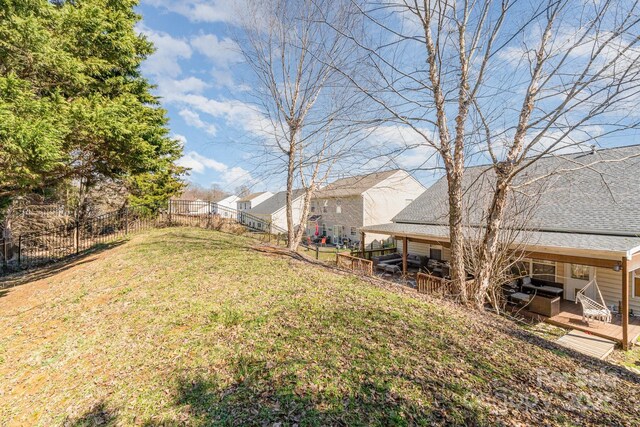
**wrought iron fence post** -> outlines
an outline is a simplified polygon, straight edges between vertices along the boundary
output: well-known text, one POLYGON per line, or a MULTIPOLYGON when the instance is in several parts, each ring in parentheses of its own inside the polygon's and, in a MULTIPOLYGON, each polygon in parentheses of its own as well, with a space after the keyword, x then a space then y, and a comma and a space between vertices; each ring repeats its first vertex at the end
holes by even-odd
POLYGON ((3 269, 6 270, 8 266, 7 253, 8 255, 7 244, 7 240, 6 238, 2 238, 3 262, 3 269))
POLYGON ((80 249, 79 248, 80 237, 79 235, 80 231, 79 220, 76 219, 75 230, 75 240, 76 254, 78 254, 80 249))

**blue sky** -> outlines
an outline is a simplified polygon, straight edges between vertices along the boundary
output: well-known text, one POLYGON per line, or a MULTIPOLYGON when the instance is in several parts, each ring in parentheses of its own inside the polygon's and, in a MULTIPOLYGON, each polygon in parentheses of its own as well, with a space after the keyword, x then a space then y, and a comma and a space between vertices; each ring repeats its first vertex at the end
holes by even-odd
MULTIPOLYGON (((206 187, 216 183, 229 192, 241 185, 248 183, 254 190, 281 190, 285 182, 276 174, 267 174, 261 149, 254 144, 257 127, 263 116, 250 103, 252 90, 251 76, 232 37, 235 25, 239 22, 244 0, 142 0, 138 10, 143 17, 137 28, 153 42, 157 50, 143 65, 143 74, 158 86, 157 92, 169 114, 172 135, 184 143, 184 155, 180 163, 192 169, 190 180, 206 187)), ((517 81, 507 91, 500 88, 503 83, 508 85, 529 71, 529 64, 522 61, 525 46, 534 46, 538 29, 534 26, 509 43, 496 59, 486 87, 491 91, 482 103, 494 113, 495 127, 509 137, 509 127, 516 123, 512 116, 518 114, 521 103, 518 90, 522 89, 517 81)), ((394 125, 381 125, 371 132, 365 143, 368 154, 378 148, 390 151, 398 149, 397 153, 368 162, 371 168, 401 167, 413 171, 417 178, 427 185, 434 179, 434 172, 428 170, 438 165, 432 147, 426 147, 412 130, 394 125), (427 170, 415 172, 418 167, 427 170)), ((601 146, 622 145, 640 142, 637 130, 607 137, 607 126, 618 117, 606 115, 603 122, 593 121, 582 126, 573 139, 584 140, 588 146, 595 141, 601 146)), ((412 51, 410 46, 402 57, 408 69, 424 71, 423 51, 412 51)), ((571 40, 580 30, 580 25, 568 19, 558 29, 558 41, 571 40)), ((358 166, 366 161, 348 164, 338 174, 359 173, 358 166)), ((582 50, 575 54, 574 63, 579 64, 587 58, 582 50)), ((411 29, 412 22, 400 19, 398 23, 411 29)), ((478 160, 471 159, 470 163, 486 161, 481 151, 478 160)), ((639 94, 628 101, 636 107, 639 94)), ((551 139, 555 136, 550 131, 544 138, 551 139)), ((434 131, 425 127, 424 134, 434 131)))
MULTIPOLYGON (((277 191, 284 188, 284 178, 264 167, 265 158, 260 148, 251 143, 255 138, 252 125, 260 121, 261 116, 251 102, 251 74, 231 34, 239 20, 235 11, 242 10, 242 0, 142 0, 138 10, 142 17, 137 29, 155 44, 156 52, 143 65, 143 74, 158 87, 156 91, 169 115, 172 135, 184 142, 184 156, 179 163, 192 169, 188 179, 206 187, 216 184, 231 192, 241 185, 248 185, 256 191, 268 190, 277 191)), ((382 157, 336 167, 332 179, 351 174, 400 167, 410 170, 434 161, 433 150, 425 146, 412 149, 403 149, 391 159, 382 157)), ((417 136, 410 130, 383 126, 369 136, 367 144, 385 146, 391 141, 396 145, 411 144, 417 136)), ((426 184, 434 180, 434 172, 417 172, 415 176, 426 184)))
POLYGON ((155 44, 157 51, 143 65, 143 74, 158 86, 157 94, 161 96, 163 107, 168 110, 172 135, 184 143, 184 157, 180 162, 192 169, 190 180, 206 186, 216 183, 231 191, 241 184, 255 181, 255 164, 251 160, 251 147, 243 143, 248 124, 255 112, 251 105, 237 100, 249 89, 242 77, 241 55, 229 35, 229 29, 233 22, 233 2, 224 0, 218 2, 210 1, 198 8, 197 3, 187 1, 143 0, 137 10, 143 17, 137 28, 155 44))

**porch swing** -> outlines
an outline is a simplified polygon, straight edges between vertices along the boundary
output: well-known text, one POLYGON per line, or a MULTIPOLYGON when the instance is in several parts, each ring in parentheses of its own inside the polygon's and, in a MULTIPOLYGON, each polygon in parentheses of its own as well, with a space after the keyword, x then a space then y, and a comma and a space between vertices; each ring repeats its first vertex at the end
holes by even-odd
POLYGON ((581 304, 582 308, 582 320, 588 324, 590 320, 598 320, 606 323, 610 323, 612 319, 611 311, 607 308, 606 304, 594 277, 588 284, 577 292, 575 302, 581 304), (589 289, 592 292, 591 297, 586 294, 589 289))

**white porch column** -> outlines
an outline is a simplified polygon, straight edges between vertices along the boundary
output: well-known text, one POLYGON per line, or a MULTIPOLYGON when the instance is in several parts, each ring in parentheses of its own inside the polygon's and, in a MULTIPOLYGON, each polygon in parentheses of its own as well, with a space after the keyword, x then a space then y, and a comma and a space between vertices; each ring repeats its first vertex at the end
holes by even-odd
POLYGON ((631 274, 628 269, 627 257, 622 257, 622 305, 621 309, 622 323, 622 346, 623 350, 627 350, 629 343, 628 334, 629 312, 629 290, 630 276, 631 274))

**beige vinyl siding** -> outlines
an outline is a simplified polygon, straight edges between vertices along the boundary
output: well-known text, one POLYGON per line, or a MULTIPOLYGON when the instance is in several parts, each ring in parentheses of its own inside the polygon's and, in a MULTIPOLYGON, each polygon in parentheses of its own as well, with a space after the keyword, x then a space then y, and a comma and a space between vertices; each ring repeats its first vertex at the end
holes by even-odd
POLYGON ((595 277, 599 288, 605 301, 607 306, 613 305, 617 306, 619 301, 621 301, 621 294, 622 274, 621 272, 617 272, 611 269, 596 268, 595 277))
POLYGON ((425 188, 405 171, 397 171, 397 172, 367 190, 363 194, 364 209, 363 212, 363 226, 379 224, 383 224, 391 222, 392 218, 407 206, 410 200, 414 200, 424 192, 425 188))
MULTIPOLYGON (((596 268, 596 278, 597 282, 607 306, 618 305, 622 298, 622 294, 621 290, 622 286, 622 273, 611 269, 601 268, 596 268)), ((640 314, 640 298, 632 297, 632 285, 630 282, 630 291, 629 306, 633 311, 635 315, 640 314)))
MULTIPOLYGON (((425 243, 416 242, 408 241, 408 253, 423 256, 429 256, 430 252, 430 245, 425 243)), ((398 252, 402 253, 403 246, 401 238, 398 238, 397 240, 398 252)))
MULTIPOLYGON (((431 257, 431 245, 427 243, 410 241, 408 243, 408 253, 422 256, 431 257)), ((451 252, 449 248, 438 246, 432 246, 436 249, 440 249, 442 252, 442 256, 443 260, 448 261, 451 257, 451 252)), ((402 254, 402 238, 397 238, 398 251, 402 254)))
POLYGON ((556 282, 564 284, 566 283, 565 272, 565 263, 561 262, 557 262, 559 263, 556 263, 556 282))

